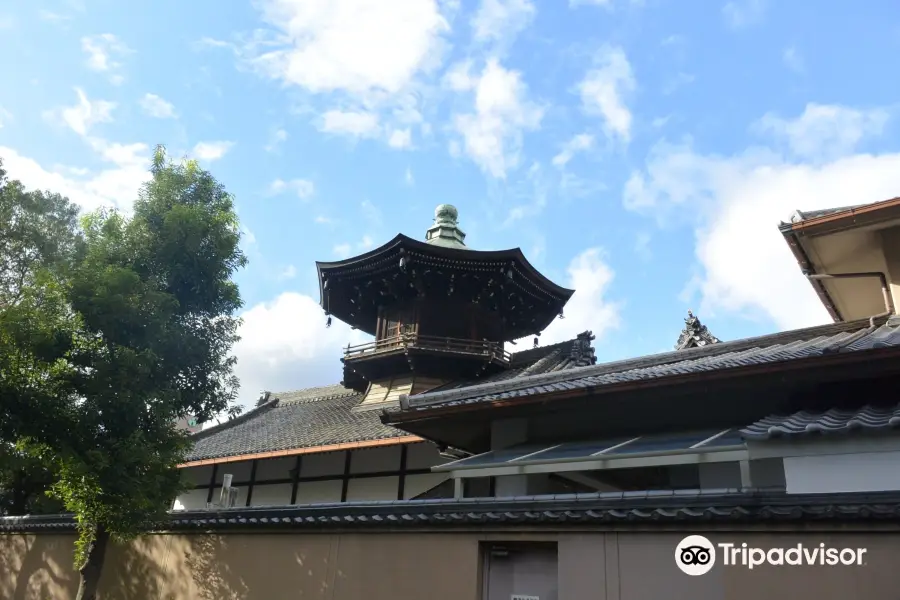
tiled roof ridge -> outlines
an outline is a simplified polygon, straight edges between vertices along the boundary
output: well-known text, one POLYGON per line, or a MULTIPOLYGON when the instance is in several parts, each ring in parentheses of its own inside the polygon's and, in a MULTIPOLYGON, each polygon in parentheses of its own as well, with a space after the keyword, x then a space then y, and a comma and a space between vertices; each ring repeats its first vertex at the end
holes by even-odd
POLYGON ((854 431, 882 431, 900 427, 900 403, 895 403, 889 406, 869 403, 860 408, 833 408, 826 410, 804 410, 785 415, 770 415, 741 430, 742 437, 752 440, 760 440, 784 437, 792 437, 805 434, 833 434, 854 431))
POLYGON ((539 360, 558 350, 564 349, 577 341, 577 336, 571 339, 544 346, 539 346, 535 348, 531 348, 511 353, 510 363, 513 367, 517 363, 528 362, 532 360, 539 360))
POLYGON ((331 400, 360 395, 359 393, 354 390, 347 388, 342 392, 304 396, 296 398, 284 397, 296 393, 311 391, 318 389, 326 389, 332 387, 336 387, 341 384, 336 384, 333 386, 322 386, 318 388, 310 388, 294 390, 287 392, 279 392, 274 394, 281 402, 282 406, 301 404, 331 400))
MULTIPOLYGON (((157 524, 152 530, 274 527, 344 528, 349 525, 388 528, 445 525, 497 524, 540 523, 556 528, 561 523, 616 523, 670 521, 675 522, 741 522, 747 524, 766 521, 855 520, 900 522, 900 491, 788 495, 784 491, 761 488, 741 489, 731 488, 709 490, 662 490, 631 492, 574 494, 491 498, 404 500, 336 503, 169 512, 167 519, 157 524)), ((73 531, 76 523, 70 514, 0 518, 0 532, 73 531)))
MULTIPOLYGON (((487 394, 495 390, 501 389, 505 392, 571 379, 575 377, 581 378, 681 362, 688 360, 762 347, 769 347, 801 340, 807 340, 852 331, 861 331, 869 326, 869 319, 862 319, 854 321, 830 324, 723 342, 708 345, 581 367, 554 372, 523 376, 518 378, 420 394, 409 398, 409 403, 414 406, 421 406, 469 397, 480 393, 487 394)), ((886 323, 889 318, 876 319, 876 323, 886 323)))
POLYGON ((191 439, 195 441, 200 440, 249 420, 268 410, 278 406, 279 400, 275 397, 234 418, 227 421, 205 429, 191 435, 191 439))

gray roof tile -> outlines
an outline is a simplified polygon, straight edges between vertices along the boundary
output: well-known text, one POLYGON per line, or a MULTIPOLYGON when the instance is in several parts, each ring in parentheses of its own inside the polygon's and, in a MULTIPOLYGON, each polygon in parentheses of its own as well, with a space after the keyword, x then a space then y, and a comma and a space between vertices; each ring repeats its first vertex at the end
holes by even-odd
MULTIPOLYGON (((505 525, 523 524, 556 527, 561 523, 643 523, 650 521, 683 522, 801 522, 826 520, 881 521, 895 523, 900 521, 900 492, 810 494, 794 495, 764 490, 733 490, 729 489, 658 496, 651 493, 600 493, 480 499, 379 502, 357 502, 170 512, 167 520, 156 525, 155 530, 209 530, 250 528, 309 529, 360 527, 368 528, 405 526, 409 528, 463 525, 478 523, 505 525)), ((0 532, 39 532, 74 531, 76 522, 69 514, 26 517, 0 517, 0 532)))
MULTIPOLYGON (((339 384, 271 394, 268 400, 235 419, 202 431, 194 436, 195 444, 186 460, 194 461, 267 452, 400 437, 410 435, 380 421, 380 411, 350 411, 362 401, 362 395, 339 384)), ((487 381, 506 381, 531 374, 571 369, 594 362, 593 351, 589 346, 592 336, 587 332, 575 339, 544 347, 540 347, 512 354, 510 369, 483 379, 449 384, 442 389, 455 389, 487 381)))
MULTIPOLYGON (((900 346, 900 323, 893 319, 870 332, 867 322, 841 323, 787 332, 773 335, 713 344, 616 362, 589 366, 578 369, 524 376, 496 381, 485 381, 458 389, 441 389, 410 397, 409 403, 411 411, 528 396, 544 389, 575 389, 600 386, 631 381, 637 381, 793 360, 840 352, 850 352, 880 348, 900 346)), ((388 412, 397 412, 396 407, 388 412)))
POLYGON ((750 440, 763 440, 820 434, 829 434, 865 431, 870 432, 889 430, 900 427, 900 405, 885 407, 866 406, 855 410, 833 409, 824 412, 802 411, 786 416, 769 416, 743 429, 741 433, 744 438, 750 440))

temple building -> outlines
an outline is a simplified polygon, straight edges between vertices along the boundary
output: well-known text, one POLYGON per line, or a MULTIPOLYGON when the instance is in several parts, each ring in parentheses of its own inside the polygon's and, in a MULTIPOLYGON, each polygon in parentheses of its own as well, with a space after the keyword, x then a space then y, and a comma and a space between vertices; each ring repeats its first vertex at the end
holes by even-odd
MULTIPOLYGON (((281 599, 600 600, 748 600, 761 597, 894 600, 900 583, 900 401, 894 393, 900 367, 900 198, 827 211, 799 212, 779 230, 834 323, 743 339, 719 341, 690 310, 673 351, 599 363, 590 330, 562 343, 541 345, 541 332, 563 312, 573 293, 542 276, 518 250, 480 251, 467 248, 455 208, 441 204, 423 241, 401 235, 361 256, 317 265, 324 326, 337 319, 373 337, 368 343, 343 349, 343 381, 325 387, 262 394, 256 407, 240 417, 198 433, 184 472, 194 486, 151 534, 110 554, 101 589, 134 591, 133 597, 281 599), (750 565, 740 549, 783 562, 750 565), (797 548, 795 563, 784 550, 797 548)), ((70 516, 0 518, 0 560, 6 551, 10 598, 45 581, 70 590, 72 578, 46 556, 73 541, 76 525, 70 516), (53 565, 27 573, 40 560, 53 565)))
MULTIPOLYGON (((195 489, 176 500, 175 509, 197 509, 217 504, 226 474, 237 491, 238 506, 451 497, 454 493, 446 474, 432 472, 433 467, 462 456, 458 450, 430 443, 381 422, 381 410, 399 406, 400 398, 429 391, 462 389, 473 384, 514 380, 539 374, 566 371, 596 363, 590 330, 566 342, 541 346, 540 333, 555 319, 564 317, 564 307, 574 292, 552 282, 534 268, 520 250, 480 251, 467 248, 455 206, 439 205, 423 242, 400 234, 377 249, 345 260, 317 264, 324 325, 337 319, 372 336, 372 341, 343 350, 343 381, 334 385, 287 392, 263 392, 254 410, 195 435, 196 443, 184 468, 195 489)), ((468 495, 491 495, 492 480, 467 483, 468 495)), ((552 490, 573 491, 570 485, 562 484, 552 490)))

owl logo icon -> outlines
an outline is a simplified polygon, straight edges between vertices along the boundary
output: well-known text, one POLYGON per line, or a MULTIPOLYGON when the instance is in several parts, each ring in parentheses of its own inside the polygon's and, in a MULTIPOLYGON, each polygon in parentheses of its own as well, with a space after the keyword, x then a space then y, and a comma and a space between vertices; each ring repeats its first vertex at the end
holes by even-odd
POLYGON ((692 535, 682 539, 675 549, 675 562, 679 569, 686 574, 692 576, 699 576, 707 573, 714 567, 716 557, 715 546, 704 536, 692 535))

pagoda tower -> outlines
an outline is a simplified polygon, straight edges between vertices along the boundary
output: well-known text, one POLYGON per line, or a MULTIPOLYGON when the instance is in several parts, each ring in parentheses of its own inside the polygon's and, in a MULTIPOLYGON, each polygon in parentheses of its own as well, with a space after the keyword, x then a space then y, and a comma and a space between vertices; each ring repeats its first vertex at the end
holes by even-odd
POLYGON ((454 381, 473 379, 509 369, 510 355, 504 344, 528 336, 537 336, 558 316, 575 291, 560 287, 538 272, 526 259, 521 250, 477 251, 465 246, 465 233, 459 228, 457 208, 443 203, 436 208, 433 226, 426 231, 424 242, 400 234, 373 251, 337 262, 317 262, 321 304, 330 322, 332 317, 373 336, 375 340, 356 346, 347 346, 343 358, 343 385, 366 395, 359 409, 376 408, 398 401, 400 395, 420 393, 454 381))

